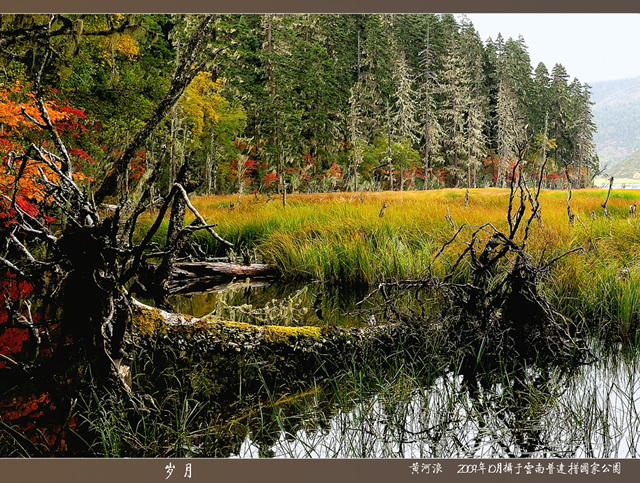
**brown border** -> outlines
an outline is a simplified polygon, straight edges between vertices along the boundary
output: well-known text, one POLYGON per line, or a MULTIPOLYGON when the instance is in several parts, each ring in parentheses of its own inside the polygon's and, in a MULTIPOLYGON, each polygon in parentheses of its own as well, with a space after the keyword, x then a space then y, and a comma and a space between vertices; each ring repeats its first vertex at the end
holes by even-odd
MULTIPOLYGON (((365 482, 369 483, 438 482, 496 482, 505 481, 566 482, 601 481, 618 483, 636 481, 640 470, 640 461, 623 459, 601 460, 439 460, 402 459, 392 460, 228 460, 204 459, 192 460, 138 459, 4 459, 0 461, 0 480, 15 483, 31 483, 37 481, 48 483, 77 483, 179 482, 183 483, 218 482, 237 482, 278 483, 291 482, 346 483, 365 482), (621 474, 573 475, 544 474, 516 475, 489 473, 486 469, 492 464, 509 462, 524 465, 529 461, 533 464, 563 463, 567 467, 571 462, 621 463, 621 474), (441 464, 443 469, 442 474, 413 474, 413 466, 416 462, 419 466, 441 464), (480 463, 485 464, 486 473, 458 474, 459 464, 473 464, 478 468, 480 463), (176 466, 175 473, 168 479, 165 468, 170 462, 176 466), (183 478, 187 463, 192 463, 192 479, 183 478)), ((241 13, 286 12, 353 13, 357 12, 386 13, 442 12, 489 13, 505 12, 512 13, 640 13, 640 3, 636 0, 610 0, 606 2, 591 0, 539 0, 535 2, 515 2, 511 0, 493 0, 486 2, 467 0, 316 0, 308 3, 297 0, 140 0, 114 0, 89 3, 85 0, 29 0, 18 2, 5 0, 0 9, 4 13, 61 12, 115 12, 130 13, 180 12, 241 13)))
POLYGON ((315 0, 308 1, 294 0, 184 0, 177 2, 173 0, 116 0, 89 2, 85 0, 37 0, 13 1, 5 0, 0 8, 1 13, 65 12, 102 13, 106 12, 129 13, 273 13, 285 12, 292 13, 434 13, 541 13, 640 13, 640 3, 635 0, 609 0, 605 1, 585 0, 539 0, 529 2, 508 0, 492 0, 488 1, 468 0, 315 0))
POLYGON ((420 483, 424 482, 435 483, 489 483, 512 482, 535 483, 562 482, 566 483, 601 482, 622 483, 637 481, 640 460, 610 459, 489 459, 475 460, 453 459, 412 459, 368 460, 356 459, 318 460, 303 460, 183 459, 15 459, 1 461, 2 481, 21 483, 41 481, 48 483, 159 483, 244 482, 277 483, 299 482, 312 483, 420 483), (185 477, 187 465, 191 465, 191 478, 185 477), (170 464, 174 468, 171 475, 166 469, 170 464), (561 464, 564 474, 557 473, 561 464), (548 466, 553 465, 551 475, 548 466))

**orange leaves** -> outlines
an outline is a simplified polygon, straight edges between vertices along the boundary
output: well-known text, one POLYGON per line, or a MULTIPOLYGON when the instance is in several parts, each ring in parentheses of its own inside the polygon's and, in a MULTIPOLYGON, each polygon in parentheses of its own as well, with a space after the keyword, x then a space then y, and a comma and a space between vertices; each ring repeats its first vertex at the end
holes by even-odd
POLYGON ((33 395, 27 398, 20 397, 12 399, 13 406, 10 410, 4 411, 2 415, 4 421, 13 421, 18 419, 27 417, 30 419, 34 419, 43 415, 44 411, 43 406, 47 406, 51 404, 51 397, 47 392, 39 395, 33 395))
MULTIPOLYGON (((23 115, 22 110, 35 119, 39 124, 44 122, 35 103, 35 96, 31 93, 24 93, 22 84, 17 82, 11 89, 4 88, 0 88, 0 137, 6 137, 14 134, 16 130, 26 129, 30 129, 34 127, 33 123, 23 115)), ((54 101, 48 101, 44 103, 48 110, 52 122, 58 122, 68 119, 68 114, 57 109, 54 101)))
MULTIPOLYGON (((43 180, 43 174, 49 182, 56 183, 60 178, 45 162, 31 159, 25 161, 5 159, 0 166, 0 192, 10 197, 17 191, 17 198, 27 199, 38 203, 46 201, 47 193, 43 180), (22 171, 21 176, 19 176, 21 169, 22 171)), ((61 165, 56 163, 58 167, 61 165)), ((0 199, 0 206, 2 202, 0 199)))
MULTIPOLYGON (((29 142, 30 133, 41 129, 24 115, 23 111, 39 123, 43 123, 34 94, 28 91, 17 81, 12 87, 0 87, 0 193, 10 198, 15 195, 16 199, 31 203, 40 203, 47 202, 47 194, 44 179, 54 184, 59 181, 59 177, 51 167, 54 163, 50 160, 16 159, 12 152, 19 153, 24 150, 23 143, 29 142)), ((87 117, 82 110, 65 105, 61 105, 56 101, 44 101, 49 117, 59 132, 70 132, 76 139, 87 130, 80 122, 87 117)), ((78 148, 70 152, 81 161, 94 163, 88 153, 78 148)), ((92 180, 81 173, 74 173, 74 180, 82 182, 92 180)), ((6 213, 9 209, 7 200, 0 197, 0 207, 6 213)), ((54 164, 59 168, 59 162, 54 164)), ((30 210, 24 210, 31 214, 30 210)))

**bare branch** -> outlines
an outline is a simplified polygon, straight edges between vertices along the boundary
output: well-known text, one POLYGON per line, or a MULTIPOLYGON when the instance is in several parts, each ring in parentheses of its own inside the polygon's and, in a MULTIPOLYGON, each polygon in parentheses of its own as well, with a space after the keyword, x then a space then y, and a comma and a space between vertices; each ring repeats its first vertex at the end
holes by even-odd
POLYGON ((614 177, 612 176, 609 180, 609 187, 607 195, 605 202, 601 205, 603 208, 606 217, 609 218, 609 216, 607 206, 612 189, 613 181, 614 181, 614 177))
POLYGON ((229 242, 218 235, 211 227, 217 225, 207 225, 207 221, 200 215, 196 208, 192 205, 187 193, 183 186, 177 183, 174 185, 183 197, 186 205, 192 212, 201 223, 207 227, 207 230, 214 238, 228 246, 233 247, 233 243, 229 242))
POLYGON ((3 257, 0 256, 0 263, 4 264, 7 267, 12 271, 19 275, 23 278, 25 279, 29 279, 29 277, 19 268, 11 262, 3 257))
POLYGON ((583 247, 577 247, 562 254, 554 258, 547 262, 544 266, 539 269, 540 271, 544 271, 548 270, 551 266, 564 257, 570 254, 578 252, 586 252, 585 248, 583 247))

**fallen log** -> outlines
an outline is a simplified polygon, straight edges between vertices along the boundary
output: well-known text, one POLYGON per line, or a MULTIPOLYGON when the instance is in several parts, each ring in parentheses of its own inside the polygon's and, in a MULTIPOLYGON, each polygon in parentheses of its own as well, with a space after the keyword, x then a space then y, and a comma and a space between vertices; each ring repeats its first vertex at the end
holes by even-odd
POLYGON ((196 292, 206 291, 206 288, 214 286, 237 279, 244 279, 249 278, 262 281, 268 280, 274 278, 276 274, 271 266, 264 264, 254 264, 246 265, 234 263, 214 262, 190 262, 175 264, 171 272, 171 278, 169 284, 169 290, 171 294, 182 294, 196 292))
POLYGON ((302 388, 311 381, 325 379, 348 367, 385 364, 405 355, 420 361, 424 368, 444 356, 434 346, 439 327, 421 322, 397 322, 359 328, 319 326, 290 326, 258 325, 220 320, 210 316, 200 318, 163 311, 134 301, 132 308, 132 345, 136 347, 138 363, 145 368, 144 374, 136 373, 136 380, 143 386, 162 391, 162 385, 167 383, 167 373, 171 373, 173 379, 194 388, 206 380, 208 399, 221 407, 241 393, 244 402, 264 391, 265 386, 273 388, 299 380, 302 388))

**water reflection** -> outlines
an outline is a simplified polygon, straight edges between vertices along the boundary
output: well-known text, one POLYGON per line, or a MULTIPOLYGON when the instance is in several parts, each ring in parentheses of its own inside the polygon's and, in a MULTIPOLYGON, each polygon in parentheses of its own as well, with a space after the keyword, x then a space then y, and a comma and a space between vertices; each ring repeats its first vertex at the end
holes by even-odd
MULTIPOLYGON (((218 456, 254 457, 372 458, 531 457, 561 457, 584 458, 637 457, 640 443, 640 379, 638 375, 639 351, 622 356, 620 350, 610 349, 607 356, 601 355, 597 363, 580 367, 568 374, 556 367, 546 370, 522 368, 515 373, 469 381, 444 370, 423 371, 421 367, 396 365, 403 368, 400 374, 368 375, 366 369, 355 367, 340 376, 328 378, 302 391, 285 386, 262 395, 260 404, 245 408, 217 429, 216 440, 226 443, 218 456), (360 379, 379 378, 372 383, 360 379)), ((229 295, 228 304, 262 307, 276 300, 283 300, 301 291, 300 307, 306 309, 297 313, 295 325, 362 326, 365 319, 357 303, 367 295, 366 288, 346 290, 319 285, 273 284, 233 291, 229 295)), ((175 310, 199 316, 209 313, 219 302, 220 292, 174 297, 175 310)))
POLYGON ((561 457, 584 458, 637 457, 640 440, 640 379, 637 375, 639 358, 637 353, 633 358, 609 357, 593 365, 584 367, 569 375, 558 372, 542 376, 533 371, 523 380, 494 385, 489 390, 473 389, 461 378, 450 374, 438 377, 429 385, 405 391, 405 379, 383 386, 379 392, 360 399, 347 399, 353 396, 352 392, 340 394, 336 387, 328 399, 317 390, 291 413, 273 408, 274 431, 267 431, 264 425, 251 429, 233 455, 241 457, 273 456, 280 457, 346 458, 351 457, 369 458, 484 457, 561 457))
POLYGON ((368 288, 356 286, 347 288, 327 286, 316 283, 258 283, 241 287, 237 284, 238 288, 230 291, 229 284, 213 287, 209 292, 172 296, 170 301, 175 311, 200 317, 208 314, 219 306, 221 296, 225 298, 225 303, 234 306, 251 305, 255 308, 263 308, 268 304, 272 304, 289 299, 295 296, 300 310, 296 312, 294 325, 310 325, 351 326, 358 327, 363 325, 363 317, 357 304, 368 294, 368 288))

